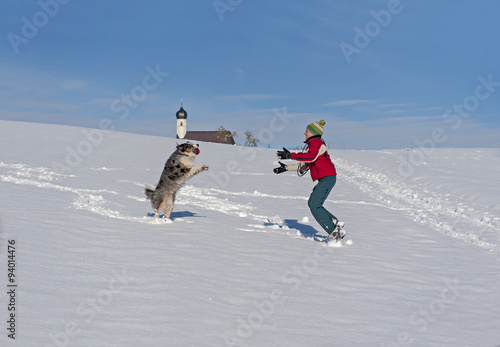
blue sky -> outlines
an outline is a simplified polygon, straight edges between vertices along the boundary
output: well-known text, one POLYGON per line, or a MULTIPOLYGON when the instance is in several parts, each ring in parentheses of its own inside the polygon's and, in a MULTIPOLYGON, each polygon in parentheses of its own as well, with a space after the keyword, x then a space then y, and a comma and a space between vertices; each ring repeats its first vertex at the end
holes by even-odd
POLYGON ((221 125, 240 134, 236 141, 242 144, 245 130, 251 130, 265 146, 301 145, 305 125, 321 119, 326 121, 324 138, 332 148, 372 149, 417 147, 422 143, 445 147, 500 147, 500 45, 499 1, 359 0, 258 1, 238 0, 178 1, 52 0, 30 1, 3 1, 0 17, 0 119, 96 127, 103 118, 111 119, 118 131, 175 137, 175 114, 182 98, 188 114, 188 130, 214 130, 221 125))

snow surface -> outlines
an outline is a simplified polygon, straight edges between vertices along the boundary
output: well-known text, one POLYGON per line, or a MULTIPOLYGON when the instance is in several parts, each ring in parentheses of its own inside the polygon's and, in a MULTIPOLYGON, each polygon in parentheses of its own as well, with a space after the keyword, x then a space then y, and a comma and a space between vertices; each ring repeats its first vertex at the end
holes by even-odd
POLYGON ((325 206, 346 222, 347 240, 339 247, 328 247, 325 234, 308 211, 307 199, 314 185, 308 176, 300 178, 292 173, 276 175, 271 172, 277 163, 274 150, 201 143, 197 163, 209 165, 210 170, 193 178, 179 193, 170 223, 155 220, 143 192, 145 184, 156 184, 164 164, 179 140, 114 132, 99 133, 95 130, 72 127, 0 121, 0 274, 1 280, 0 319, 8 324, 7 240, 16 240, 16 340, 9 339, 6 328, 0 336, 0 346, 335 346, 496 346, 500 344, 500 157, 497 149, 461 149, 361 151, 329 150, 338 170, 338 181, 325 206), (73 151, 82 153, 81 162, 68 156, 73 151), (62 173, 57 163, 72 169, 62 173))

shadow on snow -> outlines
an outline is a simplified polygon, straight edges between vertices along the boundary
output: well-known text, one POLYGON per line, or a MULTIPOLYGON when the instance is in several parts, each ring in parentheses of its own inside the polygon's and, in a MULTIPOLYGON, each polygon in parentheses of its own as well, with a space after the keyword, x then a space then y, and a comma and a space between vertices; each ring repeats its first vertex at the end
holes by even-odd
MULTIPOLYGON (((197 216, 196 213, 195 213, 188 211, 180 211, 178 212, 172 212, 170 216, 170 219, 173 220, 188 217, 194 217, 199 218, 203 217, 204 219, 204 216, 197 216)), ((148 213, 147 216, 150 217, 155 217, 155 213, 148 213)), ((164 218, 164 216, 163 214, 158 217, 163 218, 164 218)))
POLYGON ((312 226, 301 223, 297 220, 293 219, 285 219, 284 221, 286 225, 290 228, 298 230, 305 238, 312 238, 316 241, 321 242, 327 242, 328 240, 328 236, 322 235, 313 227, 312 226))

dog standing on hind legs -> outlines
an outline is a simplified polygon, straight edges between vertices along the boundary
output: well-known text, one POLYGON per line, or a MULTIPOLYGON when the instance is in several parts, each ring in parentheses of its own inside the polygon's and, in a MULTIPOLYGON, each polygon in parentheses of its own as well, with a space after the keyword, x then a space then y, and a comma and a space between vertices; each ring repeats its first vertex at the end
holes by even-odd
POLYGON ((209 167, 205 165, 194 167, 195 158, 200 152, 199 145, 195 145, 189 142, 177 146, 176 150, 169 158, 166 163, 158 184, 155 188, 146 184, 145 193, 156 213, 155 217, 158 218, 164 210, 164 218, 168 220, 174 207, 176 193, 183 185, 187 180, 203 171, 207 171, 209 167))

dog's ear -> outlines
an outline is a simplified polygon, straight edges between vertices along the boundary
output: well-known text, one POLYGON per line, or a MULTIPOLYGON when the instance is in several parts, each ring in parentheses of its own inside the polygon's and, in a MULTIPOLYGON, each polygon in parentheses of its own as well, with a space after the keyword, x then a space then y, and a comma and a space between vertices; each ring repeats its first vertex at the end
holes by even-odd
POLYGON ((182 145, 177 145, 177 150, 181 152, 184 152, 186 149, 186 144, 180 144, 182 145))

